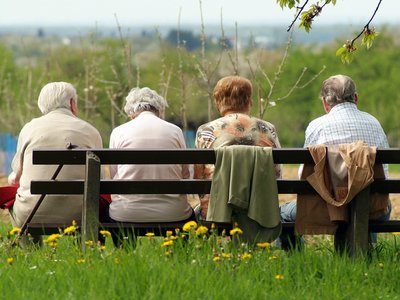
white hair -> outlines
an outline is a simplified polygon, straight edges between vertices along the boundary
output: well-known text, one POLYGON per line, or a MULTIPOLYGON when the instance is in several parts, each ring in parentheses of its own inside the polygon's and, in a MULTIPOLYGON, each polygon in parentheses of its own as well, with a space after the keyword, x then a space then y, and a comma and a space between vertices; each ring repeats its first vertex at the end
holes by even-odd
POLYGON ((65 108, 70 109, 70 100, 73 99, 77 104, 77 94, 75 89, 72 84, 65 82, 52 82, 47 84, 42 88, 38 98, 38 106, 40 110, 44 115, 56 109, 61 108, 65 108))
POLYGON ((157 112, 163 114, 166 107, 168 107, 167 101, 161 96, 157 94, 157 92, 147 87, 142 88, 134 88, 131 90, 126 98, 126 102, 124 110, 129 117, 136 115, 141 112, 146 111, 150 111, 157 112))
POLYGON ((330 77, 323 82, 321 89, 320 96, 324 98, 331 107, 335 106, 337 104, 345 102, 350 102, 355 103, 356 95, 356 86, 353 80, 349 76, 338 74, 340 75, 335 75, 330 77))

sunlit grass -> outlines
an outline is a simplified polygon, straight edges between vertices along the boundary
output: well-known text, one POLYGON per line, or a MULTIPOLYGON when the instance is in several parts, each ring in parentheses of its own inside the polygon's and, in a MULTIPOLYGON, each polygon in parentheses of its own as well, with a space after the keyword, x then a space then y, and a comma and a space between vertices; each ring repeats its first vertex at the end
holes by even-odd
POLYGON ((46 237, 43 247, 38 249, 24 249, 9 246, 14 236, 10 234, 11 228, 4 226, 0 229, 1 234, 0 243, 0 287, 3 299, 41 299, 45 298, 64 299, 260 299, 376 299, 380 298, 395 299, 399 297, 400 288, 398 276, 400 257, 399 236, 395 234, 385 234, 370 257, 353 259, 338 255, 332 251, 332 239, 325 236, 307 239, 307 245, 303 251, 291 253, 280 250, 272 243, 260 243, 251 247, 240 243, 234 243, 227 237, 218 236, 200 226, 192 224, 170 233, 163 237, 159 237, 148 234, 137 241, 136 247, 128 243, 124 249, 115 248, 107 231, 102 233, 106 238, 105 246, 87 241, 86 253, 82 253, 78 244, 78 236, 75 232, 67 234, 61 231, 59 235, 46 237))

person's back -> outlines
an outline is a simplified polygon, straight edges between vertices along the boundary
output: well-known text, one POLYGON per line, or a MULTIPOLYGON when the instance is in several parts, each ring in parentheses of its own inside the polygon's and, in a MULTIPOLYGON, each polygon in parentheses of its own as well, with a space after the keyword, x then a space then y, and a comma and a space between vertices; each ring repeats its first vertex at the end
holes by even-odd
MULTIPOLYGON (((13 226, 20 227, 28 216, 40 196, 30 194, 30 180, 50 179, 55 171, 56 166, 38 165, 32 165, 32 150, 37 149, 53 148, 64 149, 70 144, 78 148, 102 148, 102 140, 98 131, 92 125, 76 117, 76 94, 72 85, 65 83, 50 83, 43 88, 39 99, 49 103, 53 103, 53 98, 63 98, 67 93, 62 89, 69 90, 71 99, 65 98, 67 104, 63 106, 56 103, 47 110, 39 105, 44 115, 29 122, 22 128, 18 139, 17 152, 12 163, 12 172, 9 177, 9 184, 14 185, 19 185, 15 203, 10 211, 13 226), (70 100, 74 108, 68 106, 70 100), (57 95, 57 88, 61 91, 57 95)), ((82 196, 47 195, 45 199, 35 214, 33 221, 66 223, 81 220, 82 196)), ((85 174, 84 167, 64 166, 57 178, 72 179, 83 179, 85 174)))
POLYGON ((327 114, 316 119, 311 122, 306 130, 305 146, 319 144, 323 144, 330 145, 354 142, 358 140, 362 140, 366 142, 371 146, 375 146, 381 148, 388 148, 388 143, 384 132, 380 124, 375 117, 365 112, 358 110, 356 104, 348 102, 338 104, 331 109, 329 114, 327 114))
MULTIPOLYGON (((196 148, 215 148, 233 145, 245 145, 267 147, 280 148, 278 136, 274 125, 266 121, 250 116, 250 110, 252 103, 252 86, 250 81, 245 78, 237 76, 228 76, 223 78, 219 81, 214 89, 214 97, 216 106, 220 113, 221 117, 200 126, 197 131, 196 136, 196 148)), ((211 179, 214 171, 214 165, 208 164, 206 165, 195 165, 195 178, 200 178, 211 179)), ((208 211, 209 195, 200 195, 201 214, 203 219, 205 219, 208 211)), ((276 177, 281 177, 281 169, 279 165, 275 166, 276 177)))
MULTIPOLYGON (((359 110, 357 106, 358 104, 358 97, 355 85, 353 81, 350 77, 342 75, 335 75, 324 81, 321 90, 321 98, 326 114, 310 122, 305 132, 305 140, 304 147, 320 144, 335 145, 355 142, 359 140, 366 142, 370 147, 385 148, 389 148, 389 146, 386 135, 381 125, 377 119, 368 113, 359 110)), ((386 176, 389 176, 386 164, 385 169, 386 176)))
MULTIPOLYGON (((178 127, 160 118, 160 114, 166 105, 165 100, 153 91, 147 88, 133 89, 126 99, 125 110, 132 120, 115 128, 110 136, 110 148, 119 149, 129 148, 142 149, 182 149, 186 148, 182 130, 178 127)), ((166 195, 150 194, 122 195, 114 194, 112 200, 109 211, 112 220, 122 222, 181 221, 191 217, 193 212, 187 201, 186 195, 166 195)), ((187 165, 180 165, 173 164, 169 165, 110 165, 110 174, 113 179, 129 179, 133 180, 150 179, 181 179, 189 177, 189 170, 187 165)))

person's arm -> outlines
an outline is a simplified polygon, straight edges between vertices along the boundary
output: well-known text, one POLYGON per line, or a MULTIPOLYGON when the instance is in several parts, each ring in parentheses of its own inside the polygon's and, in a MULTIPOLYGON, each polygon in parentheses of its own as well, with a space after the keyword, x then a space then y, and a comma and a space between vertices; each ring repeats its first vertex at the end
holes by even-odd
MULTIPOLYGON (((109 147, 110 149, 114 149, 116 148, 115 133, 113 130, 110 136, 109 147)), ((110 177, 111 179, 114 178, 115 174, 117 173, 118 165, 109 165, 110 177)))
POLYGON ((12 166, 12 172, 9 174, 8 179, 8 184, 11 185, 19 185, 20 178, 22 174, 23 168, 23 163, 25 151, 25 150, 27 146, 25 141, 24 143, 24 132, 23 134, 24 129, 22 129, 19 135, 17 145, 16 153, 12 161, 11 168, 12 166))
MULTIPOLYGON (((183 179, 187 179, 190 178, 191 173, 190 175, 189 165, 187 164, 182 164, 181 167, 182 168, 181 171, 182 174, 181 175, 183 179)), ((178 143, 180 148, 182 149, 186 149, 186 145, 184 137, 182 130, 179 130, 178 137, 178 143)))

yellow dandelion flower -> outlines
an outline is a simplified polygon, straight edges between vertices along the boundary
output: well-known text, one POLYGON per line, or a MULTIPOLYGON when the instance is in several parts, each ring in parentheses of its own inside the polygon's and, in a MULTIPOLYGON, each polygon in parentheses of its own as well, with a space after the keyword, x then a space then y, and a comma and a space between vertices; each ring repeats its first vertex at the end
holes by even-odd
POLYGON ((220 261, 221 258, 219 256, 215 256, 214 258, 213 256, 213 261, 216 262, 220 261))
POLYGON ((145 235, 145 236, 150 237, 154 237, 155 234, 152 232, 147 232, 145 235))
POLYGON ((262 249, 269 248, 271 244, 267 242, 262 242, 264 243, 257 243, 257 247, 262 248, 262 249))
POLYGON ((61 237, 61 234, 53 234, 49 236, 48 237, 45 241, 46 243, 50 243, 49 244, 54 242, 61 237))
POLYGON ((76 232, 76 227, 72 225, 73 226, 70 226, 64 229, 64 234, 68 235, 72 234, 76 232))
POLYGON ((56 248, 57 246, 57 242, 55 241, 51 241, 53 242, 49 242, 48 245, 52 248, 56 248))
POLYGON ((166 231, 166 236, 168 237, 173 235, 173 231, 169 230, 170 231, 166 231))
POLYGON ((84 264, 85 263, 85 259, 78 259, 77 262, 79 264, 84 264))
POLYGON ((233 254, 231 253, 222 253, 221 256, 225 258, 232 258, 233 256, 233 254))
POLYGON ((208 228, 204 226, 199 226, 196 230, 196 235, 203 235, 207 233, 208 232, 208 228))
POLYGON ((398 236, 400 235, 400 232, 392 232, 393 235, 398 236))
POLYGON ((101 247, 100 245, 100 250, 103 251, 107 250, 106 249, 106 246, 102 245, 101 247))
POLYGON ((268 260, 269 259, 270 260, 274 260, 278 258, 277 256, 273 255, 274 256, 269 256, 268 260))
POLYGON ((90 247, 94 245, 94 242, 91 240, 87 240, 86 242, 85 240, 85 245, 87 246, 91 246, 90 247))
POLYGON ((176 240, 179 238, 176 236, 171 236, 170 235, 169 240, 173 240, 171 241, 176 240))
POLYGON ((280 274, 276 274, 278 275, 275 275, 275 279, 279 280, 283 280, 284 278, 284 276, 280 274))
POLYGON ((14 258, 10 257, 8 258, 7 259, 7 263, 10 265, 12 265, 14 261, 14 258))
POLYGON ((14 229, 10 230, 9 234, 11 235, 15 235, 20 234, 21 230, 20 228, 12 228, 14 229))
POLYGON ((172 246, 173 245, 173 241, 171 240, 167 240, 169 241, 165 241, 162 245, 164 247, 172 246))
POLYGON ((250 253, 247 252, 245 253, 241 256, 242 261, 243 260, 248 260, 252 258, 252 255, 250 253))
POLYGON ((111 233, 109 231, 105 230, 100 230, 100 234, 104 236, 105 237, 111 237, 111 233))
POLYGON ((231 231, 230 229, 230 235, 242 235, 243 233, 243 232, 240 228, 236 227, 237 228, 233 228, 231 231))
POLYGON ((190 222, 185 223, 182 229, 184 230, 182 231, 188 232, 197 228, 197 223, 194 221, 188 221, 190 222))

